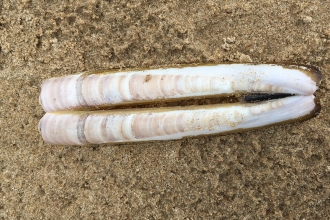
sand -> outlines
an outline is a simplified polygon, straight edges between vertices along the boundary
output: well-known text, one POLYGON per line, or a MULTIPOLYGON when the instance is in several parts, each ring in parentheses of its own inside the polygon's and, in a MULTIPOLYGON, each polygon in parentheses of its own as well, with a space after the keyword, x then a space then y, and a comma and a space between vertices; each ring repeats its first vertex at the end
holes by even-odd
POLYGON ((256 0, 248 1, 184 0, 154 1, 35 1, 27 0, 17 1, 1 0, 0 5, 0 134, 0 219, 277 219, 327 219, 330 214, 330 92, 330 61, 330 1, 294 0, 284 1, 256 0), (118 145, 110 144, 87 146, 57 146, 44 143, 37 129, 38 122, 44 113, 38 102, 41 82, 50 77, 68 75, 87 70, 123 68, 144 68, 170 65, 228 61, 261 63, 270 62, 288 62, 315 65, 323 72, 323 81, 316 94, 320 99, 323 108, 318 116, 306 122, 272 127, 266 129, 222 136, 218 135, 172 141, 118 145))

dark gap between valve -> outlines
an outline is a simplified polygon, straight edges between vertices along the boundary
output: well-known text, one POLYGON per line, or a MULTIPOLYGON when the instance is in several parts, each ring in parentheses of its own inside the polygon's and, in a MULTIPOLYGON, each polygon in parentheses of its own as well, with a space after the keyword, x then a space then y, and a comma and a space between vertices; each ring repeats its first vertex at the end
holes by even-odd
POLYGON ((243 101, 250 103, 265 101, 276 99, 279 99, 288 97, 293 96, 293 94, 283 93, 275 93, 271 94, 267 93, 250 93, 252 94, 248 94, 243 97, 243 101))

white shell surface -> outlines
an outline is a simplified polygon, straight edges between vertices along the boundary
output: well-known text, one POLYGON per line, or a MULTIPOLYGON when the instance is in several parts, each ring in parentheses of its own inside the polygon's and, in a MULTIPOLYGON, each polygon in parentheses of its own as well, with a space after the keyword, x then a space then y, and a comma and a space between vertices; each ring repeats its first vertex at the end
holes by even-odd
POLYGON ((114 105, 119 105, 168 99, 177 99, 191 97, 199 97, 237 93, 261 92, 270 93, 286 93, 302 95, 311 95, 317 90, 317 83, 303 66, 298 66, 284 67, 280 65, 266 64, 259 65, 241 64, 221 64, 213 65, 195 66, 176 68, 152 69, 111 73, 79 74, 70 76, 48 79, 42 85, 40 98, 43 108, 46 112, 77 109, 105 107, 110 107, 114 105))
POLYGON ((257 104, 253 103, 229 104, 177 108, 123 110, 95 111, 84 112, 70 111, 50 113, 46 113, 39 123, 39 129, 44 140, 49 143, 54 144, 78 145, 91 143, 95 144, 111 142, 111 143, 122 142, 141 141, 160 140, 179 139, 183 137, 212 134, 261 127, 299 118, 311 114, 316 107, 313 94, 309 96, 295 96, 263 102, 257 104))

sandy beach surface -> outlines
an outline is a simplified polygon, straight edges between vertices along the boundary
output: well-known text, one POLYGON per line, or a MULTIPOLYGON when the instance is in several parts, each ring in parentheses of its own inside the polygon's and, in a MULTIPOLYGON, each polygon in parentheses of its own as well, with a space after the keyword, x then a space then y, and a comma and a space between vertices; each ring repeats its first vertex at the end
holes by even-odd
POLYGON ((0 0, 0 219, 327 219, 330 215, 330 78, 330 0, 256 0, 246 1, 226 0, 185 1, 181 0, 145 0, 123 1, 112 0, 62 1, 0 0), (123 68, 143 68, 203 63, 207 62, 251 62, 255 63, 278 62, 287 62, 317 66, 323 72, 323 80, 316 95, 320 100, 323 109, 318 116, 306 122, 277 126, 265 129, 227 135, 220 135, 161 142, 80 146, 57 146, 44 143, 38 131, 38 122, 44 113, 38 101, 42 81, 51 77, 68 75, 89 70, 123 68))

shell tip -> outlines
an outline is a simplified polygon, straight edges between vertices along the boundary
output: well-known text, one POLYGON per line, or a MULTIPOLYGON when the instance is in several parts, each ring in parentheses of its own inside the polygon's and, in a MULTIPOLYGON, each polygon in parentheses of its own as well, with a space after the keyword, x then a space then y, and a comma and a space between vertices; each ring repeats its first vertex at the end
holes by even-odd
POLYGON ((315 81, 317 86, 321 83, 322 78, 322 74, 318 67, 314 66, 307 66, 309 70, 312 74, 311 76, 314 81, 315 81))

